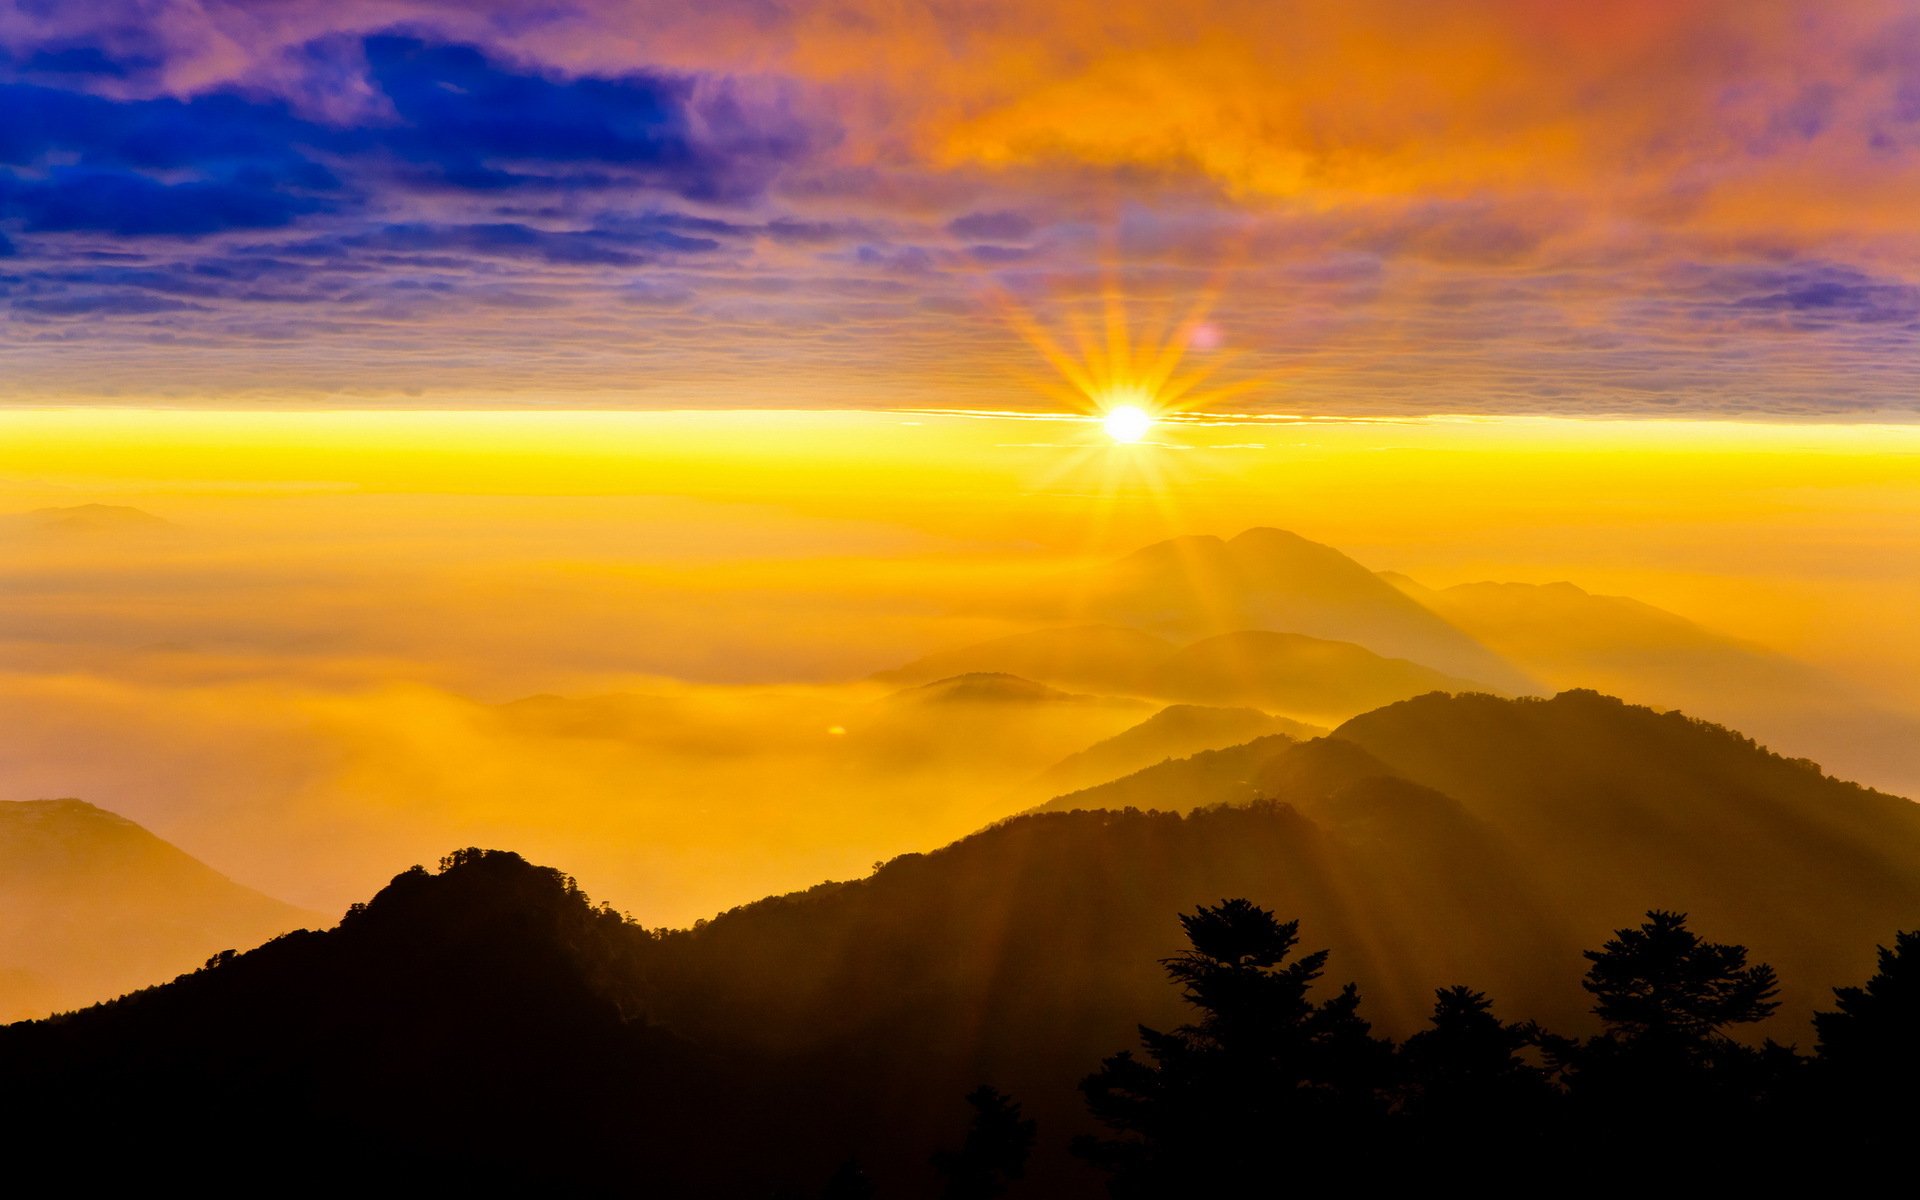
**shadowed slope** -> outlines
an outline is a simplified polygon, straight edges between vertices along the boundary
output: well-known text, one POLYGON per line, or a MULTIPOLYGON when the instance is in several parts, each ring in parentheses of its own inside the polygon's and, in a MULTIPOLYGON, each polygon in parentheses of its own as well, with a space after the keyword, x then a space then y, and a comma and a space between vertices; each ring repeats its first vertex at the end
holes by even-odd
POLYGON ((1805 1009, 1826 985, 1871 970, 1863 948, 1920 920, 1920 806, 1824 775, 1814 763, 1778 757, 1737 733, 1672 712, 1663 713, 1578 690, 1547 700, 1503 700, 1485 696, 1429 696, 1389 706, 1343 724, 1333 737, 1358 744, 1401 776, 1446 793, 1511 841, 1583 941, 1592 941, 1618 912, 1654 905, 1692 913, 1780 968, 1788 1011, 1805 1009))
POLYGON ((94 1171, 163 1180, 213 1156, 231 1168, 290 1172, 305 1185, 375 1173, 392 1182, 576 1181, 607 1165, 570 1152, 573 1142, 604 1146, 616 1138, 616 1124, 641 1113, 642 1068, 673 1053, 668 1040, 629 1019, 640 1010, 639 959, 647 938, 611 913, 593 909, 563 876, 505 853, 467 851, 437 878, 414 867, 330 931, 291 934, 166 985, 53 1021, 0 1029, 0 1071, 36 1084, 6 1115, 13 1128, 112 1128, 118 1143, 108 1161, 72 1163, 78 1185, 94 1171))

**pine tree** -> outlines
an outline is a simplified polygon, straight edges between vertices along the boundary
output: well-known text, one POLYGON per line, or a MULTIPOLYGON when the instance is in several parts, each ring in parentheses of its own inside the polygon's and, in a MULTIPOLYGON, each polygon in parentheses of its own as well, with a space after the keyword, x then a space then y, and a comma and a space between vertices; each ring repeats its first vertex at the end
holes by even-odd
POLYGON ((1320 1151, 1373 1136, 1384 1111, 1380 1097, 1390 1069, 1391 1050, 1358 1014, 1359 995, 1352 985, 1319 1004, 1309 995, 1328 958, 1326 950, 1295 957, 1299 927, 1243 899, 1231 899, 1180 917, 1192 949, 1162 963, 1200 1018, 1169 1032, 1140 1027, 1144 1059, 1122 1051, 1081 1084, 1091 1111, 1116 1137, 1078 1140, 1075 1151, 1111 1172, 1115 1196, 1207 1194, 1273 1169, 1290 1145, 1309 1141, 1320 1151))

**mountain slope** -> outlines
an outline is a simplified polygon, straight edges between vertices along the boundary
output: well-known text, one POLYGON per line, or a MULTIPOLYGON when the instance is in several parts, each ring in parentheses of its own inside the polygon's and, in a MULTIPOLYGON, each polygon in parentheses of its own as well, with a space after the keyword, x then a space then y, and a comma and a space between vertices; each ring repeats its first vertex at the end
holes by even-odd
POLYGON ((1782 758, 1731 731, 1672 712, 1663 713, 1578 690, 1547 700, 1506 701, 1484 696, 1425 696, 1363 715, 1338 728, 1333 737, 1358 744, 1398 774, 1452 796, 1510 840, 1549 889, 1544 897, 1590 938, 1603 931, 1603 914, 1640 904, 1693 912, 1705 923, 1737 933, 1790 980, 1834 980, 1858 964, 1858 946, 1920 921, 1920 805, 1825 776, 1813 762, 1782 758))
POLYGON ((1257 780, 1267 764, 1301 744, 1286 734, 1269 734, 1238 745, 1209 750, 1157 763, 1116 779, 1054 797, 1035 811, 1116 810, 1131 808, 1183 812, 1214 805, 1249 803, 1261 794, 1257 780))
POLYGON ((1254 629, 1297 634, 1362 645, 1381 655, 1403 658, 1489 686, 1512 691, 1530 690, 1532 680, 1494 652, 1339 551, 1278 529, 1256 528, 1226 540, 1209 536, 1178 538, 1147 547, 1111 565, 1089 583, 1089 610, 1114 623, 1190 638, 1254 629))
POLYGON ((1281 733, 1293 738, 1317 736, 1325 730, 1254 709, 1180 704, 1165 707, 1143 722, 1065 758, 1036 778, 1033 785, 1055 795, 1120 778, 1158 762, 1242 743, 1268 734, 1281 733))
POLYGON ((1103 1056, 1135 1042, 1137 1022, 1163 1027, 1187 1016, 1157 963, 1183 946, 1177 913, 1236 895, 1300 920, 1304 945, 1332 949, 1327 983, 1354 979, 1378 1031, 1403 1037, 1421 1022, 1435 988, 1459 982, 1489 991, 1507 1019, 1535 1018, 1564 1033, 1591 1030, 1581 953, 1652 905, 1689 908, 1702 935, 1746 944, 1781 971, 1783 1013, 1754 1032, 1804 1043, 1807 1012, 1873 969, 1873 946, 1920 919, 1920 820, 1908 802, 1830 779, 1723 729, 1580 692, 1546 700, 1432 696, 1394 705, 1268 759, 1257 782, 1285 798, 1190 812, 1048 812, 1012 819, 934 852, 901 856, 864 878, 746 905, 689 930, 650 934, 593 909, 559 877, 507 855, 461 854, 441 876, 410 871, 333 933, 294 935, 180 982, 55 1022, 0 1029, 0 1122, 36 1150, 110 1126, 134 1143, 113 1159, 150 1169, 149 1151, 198 1171, 216 1149, 243 1168, 263 1169, 317 1142, 329 1150, 317 1167, 401 1179, 496 1179, 550 1191, 644 1180, 660 1194, 813 1194, 835 1165, 855 1156, 886 1194, 929 1194, 928 1154, 959 1137, 963 1095, 984 1079, 1017 1096, 1045 1133, 1026 1184, 1033 1195, 1094 1196, 1099 1186, 1064 1150, 1087 1120, 1075 1083, 1103 1056))
POLYGON ((318 917, 241 886, 130 821, 83 802, 70 800, 0 802, 0 1020, 37 1016, 166 980, 197 966, 218 950, 251 947, 287 930, 320 923, 318 917))
MULTIPOLYGON (((966 663, 972 670, 956 679, 1020 679, 1056 687, 1095 686, 1109 695, 1148 697, 1183 704, 1220 708, 1251 707, 1279 711, 1310 722, 1335 722, 1386 703, 1435 690, 1485 690, 1485 684, 1403 659, 1385 657, 1361 645, 1299 634, 1260 630, 1237 630, 1178 646, 1155 637, 1137 641, 1127 630, 1102 629, 1090 647, 1077 631, 1041 631, 1029 637, 995 640, 919 661, 875 678, 917 679, 930 669, 966 663), (1102 644, 1115 648, 1111 657, 1101 657, 1102 644)), ((954 687, 936 678, 918 688, 954 687)), ((909 688, 889 704, 917 694, 909 688)), ((995 699, 983 685, 978 699, 995 699)))
POLYGON ((1593 594, 1567 581, 1542 585, 1482 582, 1431 590, 1397 577, 1394 584, 1555 688, 1590 688, 1659 707, 1677 707, 1738 728, 1797 754, 1813 757, 1844 774, 1898 788, 1920 787, 1920 763, 1910 750, 1920 739, 1920 720, 1876 706, 1852 686, 1813 667, 1759 646, 1717 634, 1683 617, 1627 597, 1593 594))
MULTIPOLYGON (((165 985, 65 1018, 0 1030, 0 1073, 35 1081, 33 1097, 0 1100, 8 1124, 59 1142, 81 1128, 113 1130, 116 1153, 101 1162, 67 1161, 82 1180, 95 1170, 122 1171, 149 1181, 202 1170, 210 1152, 231 1172, 298 1171, 302 1188, 379 1173, 387 1182, 444 1187, 452 1181, 574 1190, 592 1173, 571 1148, 615 1140, 611 1119, 649 1115, 644 1072, 674 1061, 671 1040, 629 1017, 640 1005, 636 956, 646 937, 614 914, 593 909, 559 872, 531 867, 513 854, 461 852, 438 877, 414 867, 326 933, 298 932, 165 985)), ((636 1169, 645 1166, 644 1147, 633 1147, 636 1169)))

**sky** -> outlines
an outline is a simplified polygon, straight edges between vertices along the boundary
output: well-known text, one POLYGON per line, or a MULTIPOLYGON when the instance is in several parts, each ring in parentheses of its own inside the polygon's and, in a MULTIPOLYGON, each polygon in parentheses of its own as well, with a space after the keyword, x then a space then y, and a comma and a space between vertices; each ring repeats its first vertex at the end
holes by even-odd
POLYGON ((1527 0, 1159 3, 1154 0, 679 0, 535 2, 8 0, 0 20, 0 399, 10 404, 249 407, 1058 408, 1035 376, 1034 327, 1066 340, 1109 288, 1125 294, 1129 324, 1173 340, 1211 373, 1209 410, 1323 415, 1460 413, 1911 420, 1919 390, 1920 13, 1903 0, 1797 3, 1527 0))

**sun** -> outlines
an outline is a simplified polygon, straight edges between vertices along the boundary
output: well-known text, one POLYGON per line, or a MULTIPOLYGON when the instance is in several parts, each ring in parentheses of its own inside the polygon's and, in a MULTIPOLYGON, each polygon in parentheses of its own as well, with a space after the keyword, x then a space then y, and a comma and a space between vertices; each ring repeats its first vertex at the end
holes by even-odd
POLYGON ((1154 425, 1154 419, 1144 408, 1134 404, 1120 404, 1108 409, 1101 418, 1105 431, 1112 440, 1118 443, 1138 443, 1154 425))

